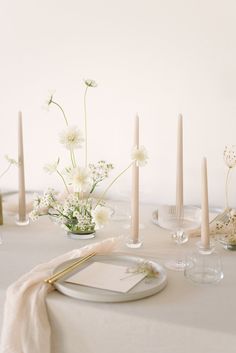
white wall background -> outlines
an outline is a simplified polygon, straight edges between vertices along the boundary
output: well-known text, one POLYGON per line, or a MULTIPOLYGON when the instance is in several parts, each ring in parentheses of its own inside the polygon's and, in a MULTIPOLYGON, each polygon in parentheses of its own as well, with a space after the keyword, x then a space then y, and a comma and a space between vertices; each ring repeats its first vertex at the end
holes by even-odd
MULTIPOLYGON (((222 155, 225 144, 236 144, 236 0, 144 0, 39 0, 0 0, 0 169, 5 167, 4 154, 17 157, 17 112, 21 108, 24 118, 26 181, 28 189, 39 189, 60 185, 56 177, 47 175, 41 170, 44 164, 55 160, 60 155, 66 157, 66 153, 58 144, 58 133, 64 126, 60 113, 54 108, 47 112, 41 108, 50 89, 56 89, 56 98, 64 107, 71 123, 78 124, 83 128, 83 78, 93 78, 99 83, 98 88, 89 90, 88 101, 89 127, 89 156, 91 161, 107 159, 116 165, 115 175, 129 163, 129 155, 132 139, 133 116, 138 112, 141 120, 141 141, 149 151, 150 158, 148 166, 141 170, 141 197, 143 201, 169 202, 174 200, 175 189, 176 139, 177 116, 180 111, 184 115, 185 174, 185 201, 193 203, 200 203, 200 168, 202 155, 206 155, 208 159, 210 204, 215 206, 224 204, 224 183, 226 171, 222 155)), ((112 190, 114 196, 128 199, 130 190, 130 176, 128 172, 112 190)), ((17 189, 17 173, 13 168, 1 182, 2 189, 17 189)), ((236 205, 236 173, 231 179, 231 203, 236 205)))

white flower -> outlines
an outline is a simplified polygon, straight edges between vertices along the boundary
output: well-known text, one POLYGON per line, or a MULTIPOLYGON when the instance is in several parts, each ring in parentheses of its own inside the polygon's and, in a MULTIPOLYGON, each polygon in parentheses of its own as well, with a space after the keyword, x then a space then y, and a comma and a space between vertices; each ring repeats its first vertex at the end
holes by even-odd
POLYGON ((89 87, 94 87, 92 88, 97 87, 97 83, 93 80, 89 79, 85 79, 87 80, 84 80, 85 84, 89 87))
POLYGON ((108 208, 103 206, 98 205, 91 213, 94 221, 95 222, 97 227, 101 227, 108 223, 109 220, 111 216, 111 209, 108 208))
POLYGON ((83 133, 75 126, 69 126, 64 130, 60 133, 60 135, 59 140, 61 144, 65 145, 66 148, 70 150, 76 149, 77 148, 81 148, 82 143, 84 142, 83 133))
POLYGON ((36 221, 39 217, 39 215, 37 211, 35 210, 34 210, 30 212, 29 217, 32 221, 36 221))
POLYGON ((91 185, 91 177, 90 172, 87 168, 77 167, 73 169, 71 173, 72 187, 73 185, 74 192, 86 192, 91 185))
POLYGON ((45 164, 43 170, 44 168, 44 171, 50 174, 54 173, 55 172, 56 172, 59 162, 59 158, 56 162, 49 164, 45 164))
POLYGON ((18 164, 16 160, 11 158, 7 155, 5 155, 5 158, 9 163, 15 165, 13 164, 17 165, 18 164))
POLYGON ((236 166, 236 145, 231 145, 233 146, 226 146, 224 152, 224 158, 226 165, 230 168, 232 168, 236 166))
POLYGON ((135 147, 132 150, 131 155, 131 159, 134 161, 136 161, 137 166, 145 166, 147 162, 148 156, 147 150, 146 150, 144 146, 140 146, 139 148, 135 147))

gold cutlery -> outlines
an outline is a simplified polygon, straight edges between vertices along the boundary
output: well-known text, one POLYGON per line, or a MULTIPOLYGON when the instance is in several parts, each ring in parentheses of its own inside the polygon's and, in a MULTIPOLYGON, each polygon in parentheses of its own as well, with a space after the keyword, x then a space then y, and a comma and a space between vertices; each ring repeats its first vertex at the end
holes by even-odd
POLYGON ((80 258, 62 270, 59 271, 50 277, 44 280, 44 282, 51 284, 52 284, 64 276, 72 271, 85 262, 97 254, 95 253, 97 252, 93 252, 89 254, 80 258))

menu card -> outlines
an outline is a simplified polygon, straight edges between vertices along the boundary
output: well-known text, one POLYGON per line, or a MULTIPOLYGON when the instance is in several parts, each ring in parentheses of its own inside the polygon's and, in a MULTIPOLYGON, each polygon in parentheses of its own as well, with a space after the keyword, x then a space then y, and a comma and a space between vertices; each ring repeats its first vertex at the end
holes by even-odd
POLYGON ((106 263, 98 262, 94 262, 85 268, 68 278, 65 282, 102 289, 123 293, 126 293, 139 283, 142 279, 146 277, 146 273, 127 273, 127 266, 123 266, 106 263))

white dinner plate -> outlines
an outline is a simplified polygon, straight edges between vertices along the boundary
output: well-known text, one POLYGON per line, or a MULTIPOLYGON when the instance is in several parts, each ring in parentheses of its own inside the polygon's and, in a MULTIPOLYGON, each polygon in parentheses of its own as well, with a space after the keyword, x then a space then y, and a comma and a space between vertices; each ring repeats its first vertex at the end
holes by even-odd
MULTIPOLYGON (((167 277, 166 272, 160 264, 154 260, 150 260, 146 258, 135 256, 119 254, 113 254, 109 255, 96 255, 77 268, 74 272, 70 272, 67 276, 57 281, 54 285, 57 290, 63 294, 73 298, 90 301, 101 302, 124 302, 141 299, 155 294, 164 289, 167 283, 167 277), (149 279, 144 279, 129 291, 126 293, 121 293, 100 289, 70 283, 66 282, 66 279, 75 273, 84 268, 93 262, 100 262, 131 267, 143 260, 151 262, 152 264, 159 273, 157 277, 149 279)), ((75 260, 75 258, 60 265, 54 269, 54 273, 61 270, 75 260)))

